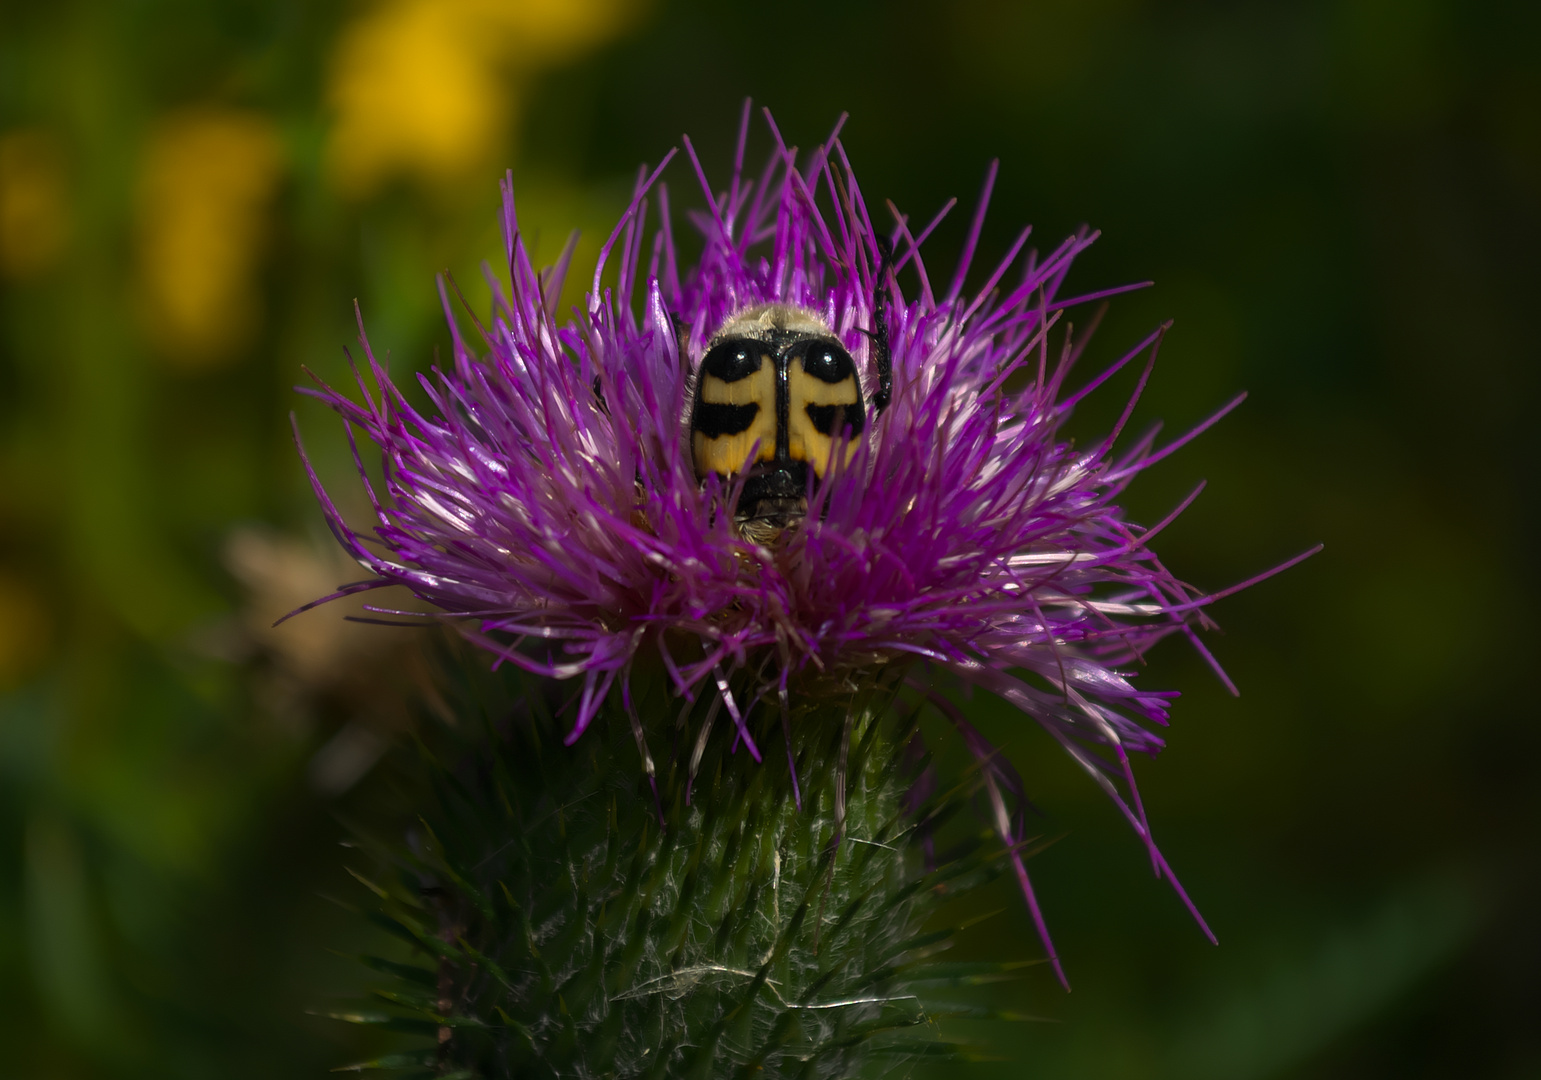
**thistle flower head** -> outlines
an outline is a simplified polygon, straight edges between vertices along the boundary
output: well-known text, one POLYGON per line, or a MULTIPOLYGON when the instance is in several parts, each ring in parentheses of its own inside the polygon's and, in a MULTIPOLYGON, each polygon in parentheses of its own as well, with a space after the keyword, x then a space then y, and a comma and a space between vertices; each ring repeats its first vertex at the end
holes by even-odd
MULTIPOLYGON (((718 694, 750 752, 760 756, 744 717, 813 684, 840 685, 886 664, 928 665, 1005 698, 1045 728, 1112 797, 1147 844, 1157 873, 1170 873, 1151 839, 1129 767, 1129 753, 1158 751, 1172 693, 1136 689, 1126 669, 1159 637, 1194 634, 1209 600, 1168 573, 1149 546, 1159 530, 1129 523, 1116 502, 1129 480, 1192 436, 1156 448, 1153 434, 1119 447, 1123 419, 1101 443, 1074 447, 1059 432, 1074 405, 1112 373, 1069 390, 1084 339, 1069 332, 1066 311, 1123 289, 1066 297, 1066 274, 1096 234, 1078 232, 1042 255, 1028 249, 1025 229, 977 287, 966 288, 994 176, 993 165, 956 268, 937 278, 921 254, 930 230, 871 213, 837 136, 804 157, 786 146, 766 114, 776 146, 758 177, 745 177, 743 135, 728 185, 714 189, 687 139, 684 146, 704 205, 685 214, 702 247, 694 265, 684 264, 663 169, 640 173, 632 200, 599 256, 582 308, 557 311, 573 248, 551 269, 536 270, 520 232, 511 179, 502 186, 507 281, 490 274, 495 310, 473 339, 462 333, 441 280, 454 362, 420 381, 429 409, 411 406, 365 342, 359 401, 324 385, 312 391, 380 449, 384 491, 368 490, 376 519, 368 536, 349 526, 310 473, 334 533, 371 578, 344 591, 403 584, 505 662, 557 678, 581 680, 569 739, 578 739, 617 684, 624 698, 633 664, 657 657, 679 695, 718 694), (706 349, 728 319, 765 304, 783 305, 824 326, 857 365, 868 413, 847 440, 837 435, 790 528, 757 535, 734 512, 748 475, 699 470, 690 442, 693 381, 706 349), (892 397, 881 413, 877 346, 882 333, 891 351, 892 397)), ((912 684, 949 715, 981 762, 997 830, 1015 849, 1022 839, 1020 787, 1012 770, 945 700, 917 678, 912 684)), ((1164 326, 1115 363, 1155 359, 1164 326)), ((1019 878, 1042 931, 1025 872, 1016 858, 1019 878)))

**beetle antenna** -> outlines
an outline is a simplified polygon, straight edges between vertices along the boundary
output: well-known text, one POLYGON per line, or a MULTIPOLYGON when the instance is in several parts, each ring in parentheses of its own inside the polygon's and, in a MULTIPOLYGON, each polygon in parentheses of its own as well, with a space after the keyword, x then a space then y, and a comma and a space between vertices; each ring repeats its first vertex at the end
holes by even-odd
POLYGON ((886 236, 876 235, 874 239, 880 256, 872 304, 872 329, 870 333, 878 381, 877 389, 873 396, 874 411, 881 412, 890 403, 892 384, 891 354, 888 325, 886 316, 887 308, 888 278, 893 265, 893 245, 886 236))

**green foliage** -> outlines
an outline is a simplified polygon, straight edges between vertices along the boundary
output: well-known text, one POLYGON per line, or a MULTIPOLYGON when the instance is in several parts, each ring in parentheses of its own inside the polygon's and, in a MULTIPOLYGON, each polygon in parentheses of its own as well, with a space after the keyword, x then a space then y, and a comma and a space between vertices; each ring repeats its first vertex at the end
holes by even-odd
POLYGON ((850 1076, 870 1051, 903 1055, 953 1052, 936 1034, 934 992, 1004 974, 1011 965, 929 964, 951 935, 929 923, 948 894, 996 876, 998 850, 977 831, 929 869, 917 838, 931 836, 968 794, 969 783, 911 810, 905 799, 920 763, 910 749, 916 719, 896 716, 887 687, 872 685, 844 695, 839 705, 795 708, 790 741, 802 785, 800 810, 785 761, 778 709, 751 714, 760 763, 739 742, 726 716, 705 740, 693 786, 688 769, 701 726, 715 711, 706 700, 680 706, 657 690, 644 701, 649 745, 675 747, 663 761, 656 802, 625 714, 616 709, 570 747, 538 692, 515 697, 520 679, 493 676, 457 711, 467 726, 423 757, 433 791, 429 809, 396 850, 380 849, 395 875, 390 884, 357 875, 382 903, 373 917, 407 946, 412 959, 365 958, 371 968, 391 978, 376 993, 388 1007, 338 1014, 338 1018, 425 1036, 430 1048, 362 1062, 354 1068, 403 1068, 434 1076, 726 1077, 759 1074, 807 1077, 850 1076))

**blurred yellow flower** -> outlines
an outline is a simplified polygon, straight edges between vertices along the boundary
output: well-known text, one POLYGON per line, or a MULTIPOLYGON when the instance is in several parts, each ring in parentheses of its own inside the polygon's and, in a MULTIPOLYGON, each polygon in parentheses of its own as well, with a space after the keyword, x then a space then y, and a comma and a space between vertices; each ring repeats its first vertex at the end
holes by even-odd
POLYGON ((0 135, 0 275, 10 278, 25 278, 50 268, 62 252, 68 232, 68 212, 64 152, 50 133, 34 129, 18 129, 0 135))
POLYGON ((328 98, 336 117, 327 150, 329 174, 337 188, 348 195, 366 195, 391 175, 407 175, 437 186, 467 175, 505 145, 516 123, 524 87, 532 76, 610 38, 627 25, 638 6, 636 0, 385 0, 344 28, 332 61, 328 98))
POLYGON ((283 172, 283 149, 272 121, 258 113, 200 108, 165 117, 151 133, 145 152, 138 191, 139 282, 150 339, 169 360, 190 367, 204 367, 229 358, 257 327, 262 308, 254 274, 268 233, 268 207, 283 172))

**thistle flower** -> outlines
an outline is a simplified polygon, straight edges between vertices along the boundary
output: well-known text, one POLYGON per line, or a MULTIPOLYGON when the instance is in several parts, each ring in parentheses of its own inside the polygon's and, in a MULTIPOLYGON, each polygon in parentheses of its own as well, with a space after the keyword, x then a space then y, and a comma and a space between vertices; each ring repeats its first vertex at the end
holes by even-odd
POLYGON ((934 704, 956 727, 979 762, 990 809, 1047 952, 1059 966, 1022 860, 1024 797, 1017 774, 928 679, 940 672, 1004 698, 1052 735, 1119 807, 1194 917, 1203 922, 1154 843, 1130 766, 1130 754, 1157 752, 1174 692, 1137 689, 1127 669, 1157 639, 1180 633, 1210 658, 1195 634, 1212 600, 1171 576, 1149 546, 1170 518, 1148 529, 1127 521, 1116 502, 1127 483, 1233 408, 1239 397, 1187 435, 1157 449, 1153 433, 1117 449, 1130 406, 1103 442, 1077 448, 1059 434, 1073 407, 1123 365, 1146 356, 1142 389, 1166 328, 1158 328, 1108 370, 1073 392, 1067 385, 1086 340, 1059 326, 1068 310, 1125 290, 1062 296, 1070 265, 1097 237, 1083 230, 1042 255, 1028 249, 1025 229, 976 290, 965 289, 996 171, 992 164, 956 269, 935 280, 920 251, 942 215, 917 233, 895 210, 892 223, 874 221, 836 133, 803 162, 765 115, 776 147, 758 178, 745 178, 746 106, 730 183, 714 189, 687 138, 684 144, 705 208, 687 213, 703 247, 698 263, 682 265, 663 168, 640 172, 631 201, 600 254, 583 305, 564 319, 556 309, 574 247, 550 269, 536 271, 520 232, 510 175, 501 191, 508 284, 488 272, 495 308, 473 343, 461 333, 441 279, 454 363, 419 380, 431 409, 412 407, 361 336, 370 382, 356 371, 360 401, 322 384, 312 391, 380 449, 384 492, 364 482, 375 513, 372 536, 351 528, 309 471, 335 536, 371 577, 327 596, 404 585, 500 660, 549 678, 580 680, 568 742, 579 739, 617 687, 650 776, 653 762, 629 692, 634 664, 660 662, 679 698, 708 694, 726 711, 749 754, 762 757, 747 720, 754 709, 780 707, 788 731, 791 698, 857 684, 878 670, 906 664, 906 691, 934 704), (734 514, 748 475, 699 475, 689 439, 695 372, 714 336, 729 318, 767 303, 797 310, 827 327, 858 365, 866 402, 877 396, 879 338, 891 349, 892 402, 829 452, 791 526, 762 536, 734 514))

